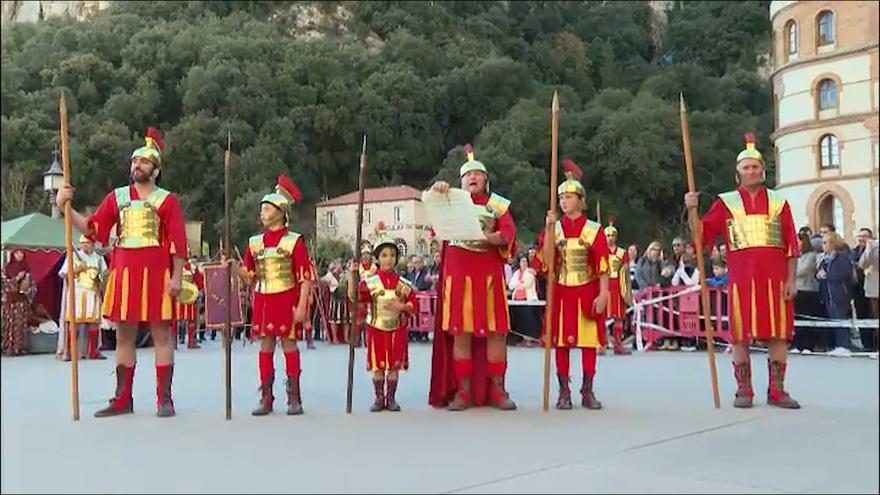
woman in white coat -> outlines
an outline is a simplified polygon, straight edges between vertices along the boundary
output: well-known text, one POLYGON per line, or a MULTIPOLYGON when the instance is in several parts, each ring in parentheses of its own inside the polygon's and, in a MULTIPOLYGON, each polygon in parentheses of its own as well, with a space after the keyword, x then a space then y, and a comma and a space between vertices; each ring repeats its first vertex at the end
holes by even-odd
POLYGON ((536 284, 536 273, 529 265, 527 257, 521 257, 519 261, 519 267, 512 275, 508 283, 508 288, 511 293, 511 299, 516 300, 527 300, 534 301, 538 300, 536 284))

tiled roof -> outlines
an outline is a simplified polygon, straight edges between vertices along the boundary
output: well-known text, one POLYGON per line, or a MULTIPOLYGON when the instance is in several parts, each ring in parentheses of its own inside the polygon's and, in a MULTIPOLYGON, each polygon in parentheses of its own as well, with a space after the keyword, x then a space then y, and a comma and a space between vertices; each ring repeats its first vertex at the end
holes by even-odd
MULTIPOLYGON (((420 202, 422 191, 407 185, 398 185, 386 187, 365 189, 364 194, 364 204, 371 203, 397 201, 416 200, 420 202)), ((317 204, 316 207, 323 207, 345 205, 358 203, 358 191, 354 191, 343 195, 328 199, 317 204)))

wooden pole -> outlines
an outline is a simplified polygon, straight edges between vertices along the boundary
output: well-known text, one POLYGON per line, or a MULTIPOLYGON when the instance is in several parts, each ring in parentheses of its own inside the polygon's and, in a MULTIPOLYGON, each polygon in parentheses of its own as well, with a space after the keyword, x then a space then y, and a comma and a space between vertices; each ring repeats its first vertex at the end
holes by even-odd
MULTIPOLYGON (((554 295, 556 282, 555 257, 555 247, 550 252, 550 257, 546 261, 548 269, 545 312, 544 359, 543 394, 543 409, 546 413, 549 409, 550 369, 552 339, 552 322, 554 295)), ((558 154, 559 110, 558 94, 554 92, 551 108, 551 155, 549 193, 549 211, 557 212, 558 154)), ((555 246, 555 228, 549 228, 546 233, 552 245, 555 246)))
POLYGON ((601 209, 601 204, 599 199, 597 199, 596 202, 596 222, 600 224, 601 226, 602 222, 601 209))
MULTIPOLYGON (((351 279, 350 283, 354 285, 356 295, 352 304, 352 313, 350 316, 350 323, 348 335, 349 350, 347 376, 346 414, 350 414, 352 409, 354 369, 355 345, 355 332, 357 327, 358 321, 359 297, 357 296, 360 279, 359 274, 359 269, 351 272, 351 279)), ((364 134, 363 139, 362 152, 360 156, 358 187, 358 200, 356 240, 354 252, 356 257, 360 250, 363 238, 363 222, 365 179, 365 174, 367 162, 366 150, 367 144, 367 138, 364 134)))
MULTIPOLYGON (((702 232, 702 224, 696 207, 692 207, 687 210, 696 250, 697 265, 699 274, 701 293, 701 312, 707 344, 707 352, 714 403, 716 410, 721 407, 720 403, 714 347, 714 334, 710 317, 711 313, 704 258, 702 232)), ((680 121, 688 187, 688 191, 692 193, 696 192, 691 149, 687 111, 683 97, 680 93, 680 121)))
MULTIPOLYGON (((78 362, 79 351, 75 319, 75 281, 73 251, 72 209, 71 202, 67 201, 64 207, 65 241, 66 249, 67 271, 66 277, 67 283, 66 323, 68 327, 69 350, 71 357, 71 395, 73 420, 77 422, 80 418, 79 395, 78 362)), ((71 185, 71 176, 69 159, 68 118, 66 99, 62 91, 59 107, 63 180, 65 185, 71 185)))
MULTIPOLYGON (((224 328, 225 379, 225 420, 231 420, 232 402, 232 382, 231 378, 232 364, 231 354, 232 332, 231 326, 233 298, 233 276, 231 260, 233 259, 232 252, 226 252, 227 257, 226 276, 227 281, 226 306, 226 316, 224 328)), ((224 189, 225 193, 224 224, 224 246, 232 246, 231 237, 231 214, 232 196, 231 173, 232 158, 231 145, 231 132, 227 134, 227 148, 224 159, 224 189)), ((236 293, 234 297, 240 297, 236 293)))

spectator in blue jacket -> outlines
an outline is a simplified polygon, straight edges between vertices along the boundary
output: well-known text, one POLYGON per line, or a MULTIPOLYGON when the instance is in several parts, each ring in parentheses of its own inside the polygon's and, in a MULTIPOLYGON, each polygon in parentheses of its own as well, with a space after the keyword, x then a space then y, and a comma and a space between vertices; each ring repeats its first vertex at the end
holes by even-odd
MULTIPOLYGON (((820 294, 830 318, 836 320, 844 320, 848 318, 850 310, 851 292, 853 273, 852 263, 847 253, 849 247, 842 238, 836 232, 829 232, 822 236, 822 247, 825 254, 821 261, 816 276, 819 281, 820 289, 820 294)), ((840 356, 847 356, 851 354, 851 344, 848 327, 842 326, 834 329, 835 347, 830 354, 840 356)))
POLYGON ((724 259, 720 258, 715 258, 712 262, 713 277, 709 278, 707 281, 708 287, 721 288, 725 288, 728 283, 728 276, 726 263, 724 259))

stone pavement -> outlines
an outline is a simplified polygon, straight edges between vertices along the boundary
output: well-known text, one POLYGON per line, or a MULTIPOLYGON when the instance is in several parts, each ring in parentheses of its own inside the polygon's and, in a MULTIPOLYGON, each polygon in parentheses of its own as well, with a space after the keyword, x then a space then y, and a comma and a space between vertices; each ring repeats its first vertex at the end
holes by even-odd
MULTIPOLYGON (((357 352, 354 412, 344 414, 347 347, 318 344, 318 349, 303 351, 304 417, 284 416, 284 400, 276 399, 276 414, 261 419, 249 416, 258 398, 256 346, 234 345, 233 420, 224 420, 223 353, 218 340, 198 350, 178 350, 175 376, 176 419, 155 418, 155 374, 151 349, 141 349, 135 385, 135 415, 96 420, 91 414, 106 403, 115 383, 112 360, 80 362, 81 422, 71 421, 69 366, 45 355, 2 359, 2 426, 0 491, 7 493, 603 493, 878 493, 878 361, 869 359, 792 356, 789 389, 804 407, 796 412, 765 406, 766 355, 752 355, 757 408, 737 411, 730 404, 735 389, 728 355, 717 355, 723 409, 713 409, 705 354, 656 352, 625 357, 600 357, 596 391, 605 409, 541 412, 542 350, 511 347, 508 384, 521 409, 512 413, 485 409, 454 413, 430 408, 426 402, 431 344, 410 344, 411 371, 402 375, 398 397, 404 412, 368 413, 373 396, 361 348, 357 352)), ((284 363, 278 353, 275 364, 280 378, 284 363)), ((281 379, 276 381, 276 397, 283 397, 281 379)), ((572 357, 574 375, 581 361, 572 357)))

